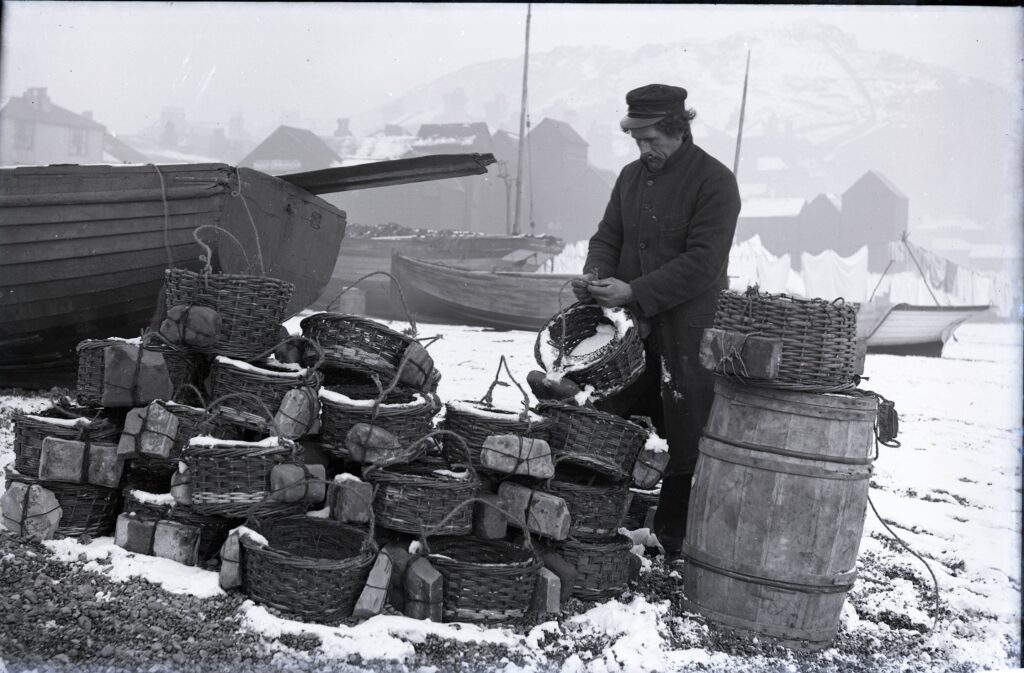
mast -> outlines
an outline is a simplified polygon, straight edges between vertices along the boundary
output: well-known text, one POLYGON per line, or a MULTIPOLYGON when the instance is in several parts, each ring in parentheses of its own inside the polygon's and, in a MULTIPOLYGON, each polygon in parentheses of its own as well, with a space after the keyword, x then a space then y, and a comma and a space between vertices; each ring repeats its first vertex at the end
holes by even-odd
POLYGON ((519 128, 517 170, 515 185, 515 207, 511 233, 517 236, 520 232, 520 221, 522 190, 523 158, 524 153, 527 98, 527 83, 529 52, 529 42, 531 18, 531 9, 532 5, 528 3, 525 33, 525 42, 522 85, 521 109, 519 128))
POLYGON ((740 156, 743 127, 748 84, 750 60, 750 50, 748 49, 742 96, 736 145, 733 172, 738 180, 738 167, 740 156))

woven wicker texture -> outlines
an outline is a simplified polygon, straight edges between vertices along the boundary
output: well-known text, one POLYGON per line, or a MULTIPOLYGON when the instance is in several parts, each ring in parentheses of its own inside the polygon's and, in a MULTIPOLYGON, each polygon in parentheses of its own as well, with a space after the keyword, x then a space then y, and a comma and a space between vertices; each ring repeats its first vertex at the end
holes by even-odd
POLYGON ((62 514, 56 531, 57 535, 71 537, 87 534, 94 536, 108 535, 113 532, 117 517, 121 510, 121 491, 85 484, 73 484, 61 482, 44 482, 32 477, 7 471, 6 476, 6 488, 16 481, 28 484, 38 484, 52 492, 61 506, 62 514))
POLYGON ((265 360, 246 367, 229 362, 215 360, 211 367, 209 382, 211 394, 216 399, 210 404, 211 410, 233 424, 261 432, 267 432, 271 423, 267 415, 276 413, 286 393, 293 388, 306 387, 316 390, 320 386, 321 376, 317 370, 306 368, 302 377, 278 377, 274 373, 295 373, 295 371, 265 360), (228 394, 232 396, 228 400, 217 401, 228 394))
POLYGON ((505 541, 487 541, 469 537, 439 538, 429 541, 429 560, 443 577, 443 620, 448 621, 497 621, 522 617, 530 608, 536 576, 543 564, 538 555, 533 551, 505 541))
POLYGON ((149 491, 133 484, 122 489, 122 513, 133 513, 142 518, 155 519, 165 518, 171 510, 174 503, 170 503, 164 504, 152 502, 148 502, 136 496, 135 493, 140 491, 151 494, 159 494, 164 492, 159 492, 149 491))
POLYGON ((640 566, 639 559, 631 551, 632 543, 630 539, 622 534, 610 540, 598 542, 585 542, 570 539, 559 543, 553 543, 553 548, 570 564, 577 569, 577 577, 573 589, 573 595, 587 600, 600 600, 620 595, 626 590, 630 581, 636 577, 640 566))
POLYGON ((398 459, 386 465, 376 465, 366 468, 363 473, 365 479, 374 485, 373 513, 377 526, 395 531, 421 535, 469 535, 473 526, 473 508, 464 506, 466 501, 476 497, 481 487, 480 479, 469 463, 465 442, 449 431, 436 430, 406 449, 407 458, 398 459), (434 445, 427 440, 442 437, 453 439, 443 444, 444 458, 423 457, 434 445), (454 471, 465 469, 465 478, 456 478, 436 471, 454 471), (453 458, 455 445, 459 448, 460 456, 453 458))
POLYGON ((12 414, 14 438, 15 467, 19 473, 37 478, 43 441, 47 437, 55 437, 72 440, 111 441, 120 434, 119 429, 102 418, 94 418, 95 413, 85 409, 65 408, 55 406, 36 414, 12 414), (37 418, 69 419, 77 416, 94 421, 89 430, 48 422, 37 418))
POLYGON ((643 527, 650 507, 657 507, 660 495, 660 490, 643 490, 631 488, 632 497, 625 521, 623 522, 623 526, 630 530, 636 530, 643 527))
POLYGON ((214 308, 222 318, 221 327, 216 344, 208 349, 192 349, 199 352, 214 353, 240 359, 252 359, 274 347, 280 339, 280 326, 286 315, 286 310, 294 290, 293 284, 271 277, 227 274, 204 274, 182 269, 172 268, 165 271, 166 306, 170 307, 181 304, 205 305, 214 308))
POLYGON ((337 622, 350 616, 356 601, 364 586, 375 558, 376 548, 365 530, 330 520, 297 516, 277 519, 250 526, 265 536, 269 544, 261 546, 244 537, 240 540, 243 548, 242 578, 244 591, 254 600, 285 612, 325 623, 337 622))
POLYGON ((164 359, 174 392, 172 399, 183 404, 200 404, 202 399, 197 395, 209 373, 211 356, 205 354, 190 352, 183 347, 169 343, 157 332, 149 332, 143 338, 143 346, 145 350, 162 354, 164 359))
POLYGON ((287 503, 264 502, 270 490, 270 473, 275 465, 285 462, 301 461, 302 446, 289 443, 278 446, 234 446, 228 445, 188 446, 182 456, 191 473, 193 511, 205 515, 217 515, 229 518, 246 518, 258 504, 260 512, 290 511, 294 506, 287 503))
POLYGON ((480 455, 484 441, 490 436, 508 434, 548 440, 552 422, 545 417, 540 420, 522 419, 520 411, 510 411, 489 406, 481 402, 464 401, 459 406, 470 405, 485 413, 477 414, 457 408, 452 402, 446 403, 445 415, 438 427, 457 433, 465 439, 475 468, 480 469, 480 455), (499 414, 504 417, 495 417, 499 414))
MULTIPOLYGON (((753 335, 782 339, 782 349, 778 375, 775 379, 751 381, 759 386, 809 392, 837 392, 855 388, 856 332, 857 304, 847 304, 841 299, 830 302, 819 299, 806 300, 760 292, 754 286, 743 293, 724 291, 720 294, 714 327, 753 335)), ((716 369, 717 373, 736 379, 745 380, 741 362, 724 361, 716 369)))
MULTIPOLYGON (((377 406, 344 403, 321 396, 321 433, 326 447, 334 457, 343 460, 351 460, 351 454, 345 444, 346 437, 352 426, 358 423, 365 423, 385 429, 393 434, 405 445, 415 441, 430 432, 432 419, 437 411, 433 396, 421 396, 422 402, 410 406, 414 399, 414 391, 400 386, 389 392, 377 406)), ((377 401, 380 393, 374 386, 325 386, 328 391, 337 392, 356 402, 377 401)))
POLYGON ((560 462, 584 466, 618 480, 630 480, 637 456, 647 440, 647 431, 638 424, 627 421, 616 415, 587 408, 568 405, 556 402, 541 402, 537 408, 541 414, 551 419, 550 442, 553 454, 560 462))
POLYGON ((607 538, 615 535, 625 519, 632 496, 627 483, 613 481, 608 478, 581 468, 559 465, 554 478, 548 481, 544 490, 564 499, 568 505, 571 521, 569 536, 582 540, 607 538))
POLYGON ((562 369, 572 366, 572 370, 566 375, 581 387, 593 386, 592 400, 602 400, 619 392, 638 378, 645 368, 645 356, 635 319, 626 311, 631 324, 623 336, 615 335, 607 345, 583 357, 576 357, 570 354, 580 343, 596 334, 600 324, 613 325, 599 305, 573 304, 552 317, 538 333, 534 349, 535 359, 541 367, 546 367, 541 348, 553 348, 563 355, 560 365, 562 369))
POLYGON ((411 343, 416 343, 415 339, 370 319, 337 313, 318 313, 303 319, 300 324, 303 335, 317 342, 324 351, 326 366, 334 368, 378 375, 386 385, 398 375, 400 365, 406 376, 418 383, 417 388, 435 389, 439 378, 434 373, 432 365, 425 368, 420 362, 409 360, 403 365, 402 359, 411 343))
POLYGON ((105 365, 104 350, 107 345, 123 343, 123 341, 108 339, 101 339, 97 340, 84 340, 77 345, 78 365, 76 387, 76 399, 79 404, 86 406, 99 406, 102 398, 105 365))

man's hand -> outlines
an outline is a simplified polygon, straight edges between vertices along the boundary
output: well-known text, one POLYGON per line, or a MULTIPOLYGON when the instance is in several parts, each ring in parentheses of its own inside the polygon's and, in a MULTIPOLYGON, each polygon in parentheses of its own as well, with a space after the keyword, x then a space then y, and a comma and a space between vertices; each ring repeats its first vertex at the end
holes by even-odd
POLYGON ((627 282, 614 278, 591 281, 587 288, 590 296, 601 306, 610 307, 621 306, 635 300, 631 287, 627 282))
POLYGON ((587 304, 594 303, 594 299, 591 295, 589 289, 590 283, 597 279, 597 275, 591 272, 589 272, 571 281, 572 290, 576 299, 580 303, 587 304))

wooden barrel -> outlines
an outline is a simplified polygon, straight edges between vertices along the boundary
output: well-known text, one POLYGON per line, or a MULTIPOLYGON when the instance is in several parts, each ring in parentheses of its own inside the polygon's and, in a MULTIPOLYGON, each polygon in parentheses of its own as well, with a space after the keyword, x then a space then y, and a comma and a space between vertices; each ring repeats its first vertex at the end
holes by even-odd
POLYGON ((791 647, 818 649, 828 646, 837 633, 843 602, 856 577, 855 565, 863 529, 874 445, 875 397, 838 394, 812 394, 745 387, 720 379, 700 448, 688 514, 687 534, 684 543, 684 602, 687 608, 723 625, 782 640, 791 647))

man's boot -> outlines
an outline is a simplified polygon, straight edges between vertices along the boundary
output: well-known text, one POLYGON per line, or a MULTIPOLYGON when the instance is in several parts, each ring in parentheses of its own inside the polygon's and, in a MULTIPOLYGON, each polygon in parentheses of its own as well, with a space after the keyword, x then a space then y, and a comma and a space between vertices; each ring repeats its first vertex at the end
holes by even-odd
POLYGON ((672 564, 680 559, 682 543, 685 537, 690 494, 692 482, 692 473, 682 475, 665 475, 662 480, 661 493, 654 521, 654 532, 666 552, 666 563, 672 564))

